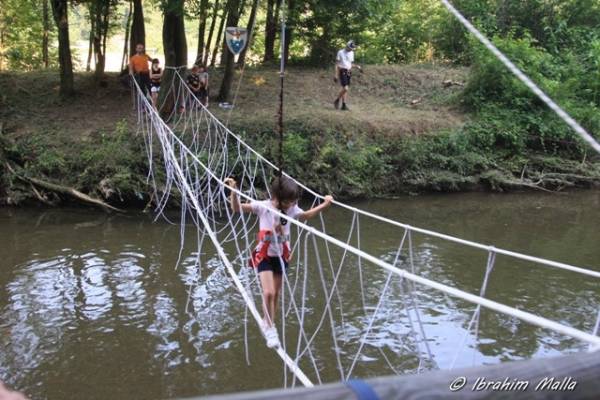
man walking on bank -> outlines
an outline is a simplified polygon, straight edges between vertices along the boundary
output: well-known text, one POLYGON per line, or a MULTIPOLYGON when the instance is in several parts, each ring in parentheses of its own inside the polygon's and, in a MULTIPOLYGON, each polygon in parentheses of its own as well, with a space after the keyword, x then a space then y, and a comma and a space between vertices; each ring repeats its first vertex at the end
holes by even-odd
MULTIPOLYGON (((356 48, 354 41, 350 40, 344 49, 339 50, 337 54, 335 71, 334 82, 339 82, 342 88, 334 102, 335 109, 340 109, 340 101, 341 103, 341 110, 350 111, 346 104, 347 96, 351 79, 351 71, 353 67, 354 59, 354 51, 356 48)), ((359 65, 354 64, 354 66, 360 70, 362 70, 359 65)))

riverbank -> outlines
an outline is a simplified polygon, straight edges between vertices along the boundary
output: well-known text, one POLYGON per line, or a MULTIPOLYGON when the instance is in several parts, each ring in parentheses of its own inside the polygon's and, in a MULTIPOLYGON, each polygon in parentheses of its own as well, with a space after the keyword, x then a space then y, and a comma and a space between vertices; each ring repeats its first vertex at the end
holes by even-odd
MULTIPOLYGON (((349 113, 336 111, 331 104, 337 89, 330 70, 290 68, 286 80, 285 157, 288 172, 320 192, 332 192, 339 197, 384 197, 427 192, 541 190, 559 191, 570 188, 600 187, 600 163, 597 158, 586 156, 577 160, 556 152, 528 151, 516 153, 494 142, 482 145, 488 132, 504 128, 475 118, 460 107, 460 94, 468 77, 468 69, 435 66, 366 66, 365 73, 354 76, 349 113)), ((143 207, 148 203, 147 164, 142 137, 137 134, 130 92, 120 84, 116 75, 108 75, 102 85, 97 85, 90 74, 77 74, 76 79, 77 96, 70 101, 58 101, 58 81, 56 72, 0 74, 0 87, 6 88, 0 96, 0 204, 16 205, 42 203, 53 205, 82 200, 63 190, 74 190, 117 207, 143 207)), ((229 126, 268 158, 275 159, 275 117, 277 106, 278 72, 270 68, 248 69, 244 72, 229 126)), ((212 94, 217 95, 220 78, 218 71, 211 74, 212 94)), ((220 119, 227 120, 228 112, 218 108, 213 100, 211 108, 220 119)), ((240 77, 239 72, 234 83, 234 91, 240 77)))

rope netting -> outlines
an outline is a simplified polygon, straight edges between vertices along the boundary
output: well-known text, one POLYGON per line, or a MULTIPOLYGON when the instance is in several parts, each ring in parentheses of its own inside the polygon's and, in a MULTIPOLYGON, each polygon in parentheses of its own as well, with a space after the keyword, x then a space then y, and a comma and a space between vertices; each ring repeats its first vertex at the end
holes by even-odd
MULTIPOLYGON (((288 220, 292 229, 292 258, 288 274, 284 274, 280 311, 276 321, 282 345, 274 348, 285 364, 284 386, 294 386, 298 380, 306 386, 330 380, 328 371, 335 370, 339 380, 369 375, 369 367, 375 360, 392 373, 420 372, 438 368, 452 368, 464 352, 475 347, 479 337, 482 306, 500 315, 526 322, 560 337, 575 339, 594 349, 600 345, 595 311, 584 326, 595 327, 591 333, 497 302, 485 297, 498 256, 560 269, 590 278, 600 278, 600 272, 500 249, 400 223, 336 201, 334 205, 347 217, 344 229, 331 233, 322 214, 311 226, 275 211, 280 217, 288 220), (454 287, 428 278, 427 263, 416 256, 415 235, 424 235, 481 252, 482 278, 478 291, 454 287), (451 357, 440 364, 433 350, 423 301, 444 300, 448 295, 473 305, 464 330, 454 344, 451 357), (388 241, 395 241, 395 250, 376 255, 364 244, 365 238, 384 232, 388 241), (370 231, 360 229, 369 220, 370 231)), ((197 235, 196 262, 200 281, 203 268, 209 268, 208 258, 216 253, 222 267, 227 270, 246 307, 246 316, 253 317, 260 329, 262 317, 258 310, 262 308, 260 281, 255 270, 248 267, 258 228, 255 216, 231 212, 228 191, 234 190, 244 202, 270 198, 269 188, 271 180, 277 173, 277 167, 227 128, 192 95, 179 71, 175 71, 175 79, 169 93, 171 110, 163 120, 136 84, 135 89, 139 130, 145 137, 149 166, 148 178, 154 188, 153 196, 157 215, 166 217, 165 208, 172 193, 181 193, 181 245, 178 265, 183 256, 186 228, 192 226, 197 235), (224 180, 232 175, 238 179, 238 189, 227 189, 224 180), (213 253, 206 249, 207 242, 212 243, 213 253)), ((307 206, 322 203, 323 197, 297 181, 312 200, 307 206)), ((249 327, 245 318, 244 333, 247 363, 251 361, 248 340, 249 327)))

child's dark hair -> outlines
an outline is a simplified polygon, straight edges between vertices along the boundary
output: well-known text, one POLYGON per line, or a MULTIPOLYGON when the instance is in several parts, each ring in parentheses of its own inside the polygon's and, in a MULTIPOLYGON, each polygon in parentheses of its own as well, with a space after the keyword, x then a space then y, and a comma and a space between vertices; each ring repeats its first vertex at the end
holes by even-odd
POLYGON ((159 64, 160 62, 161 61, 157 58, 153 58, 155 59, 152 59, 152 64, 159 64))
POLYGON ((297 201, 300 197, 300 189, 296 183, 291 179, 287 177, 283 176, 284 177, 277 177, 272 181, 270 189, 271 195, 272 197, 277 198, 280 202, 287 201, 297 201))

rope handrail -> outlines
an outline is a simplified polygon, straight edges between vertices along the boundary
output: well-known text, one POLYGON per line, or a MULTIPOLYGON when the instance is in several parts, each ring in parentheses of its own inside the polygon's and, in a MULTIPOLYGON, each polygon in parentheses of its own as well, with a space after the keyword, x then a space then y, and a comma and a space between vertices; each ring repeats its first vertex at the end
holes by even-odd
MULTIPOLYGON (((357 208, 334 199, 333 203, 352 212, 398 227, 429 236, 479 249, 486 251, 492 250, 496 253, 511 257, 577 273, 593 277, 594 278, 600 278, 600 271, 597 271, 568 264, 508 250, 456 237, 427 229, 416 227, 357 208)), ((233 132, 226 126, 207 108, 196 99, 194 98, 196 102, 209 117, 227 133, 253 154, 272 168, 277 169, 277 166, 257 151, 239 136, 233 132)), ((284 170, 283 175, 292 180, 303 189, 315 197, 324 200, 324 196, 314 191, 304 184, 288 174, 284 170)), ((184 85, 187 91, 191 94, 190 88, 184 85)), ((176 71, 179 78, 183 81, 183 77, 176 71)))
MULTIPOLYGON (((365 252, 326 234, 321 231, 276 210, 270 209, 272 213, 303 229, 303 230, 355 255, 400 277, 461 299, 522 320, 545 329, 549 329, 580 340, 595 346, 600 346, 600 337, 587 333, 575 328, 567 326, 540 316, 505 305, 423 277, 396 267, 365 252)), ((204 164, 171 130, 157 114, 155 109, 151 107, 151 111, 162 126, 164 131, 168 133, 171 139, 178 143, 181 149, 188 154, 190 158, 200 165, 208 176, 222 187, 228 187, 225 182, 204 164)), ((210 237, 217 248, 235 282, 245 299, 247 295, 243 287, 215 235, 210 230, 210 237)), ((246 200, 254 201, 255 199, 236 188, 229 188, 246 200)), ((204 224, 205 219, 194 196, 190 197, 204 224)), ((253 314, 259 323, 260 318, 253 307, 253 314)), ((209 224, 207 220, 205 225, 209 230, 209 224)), ((491 251, 496 251, 492 248, 485 247, 491 251)))
MULTIPOLYGON (((210 224, 206 217, 203 213, 197 199, 185 178, 180 181, 184 186, 186 194, 192 203, 197 214, 205 228, 207 233, 225 266, 233 280, 236 287, 242 296, 249 310, 259 326, 262 319, 259 314, 250 297, 236 273, 229 259, 215 234, 211 228, 210 224)), ((154 121, 159 121, 159 125, 162 125, 163 131, 167 132, 181 144, 181 148, 192 154, 187 147, 174 134, 158 114, 155 108, 151 105, 146 97, 140 95, 141 89, 134 79, 134 84, 138 93, 138 97, 143 100, 143 104, 152 116, 154 121)), ((285 363, 293 374, 307 387, 313 387, 312 383, 304 373, 279 345, 275 350, 285 363)), ((185 177, 179 163, 173 163, 177 173, 181 177, 185 177)), ((168 148, 174 160, 176 157, 171 146, 168 148)), ((205 168, 205 166, 194 155, 193 157, 205 168)))

